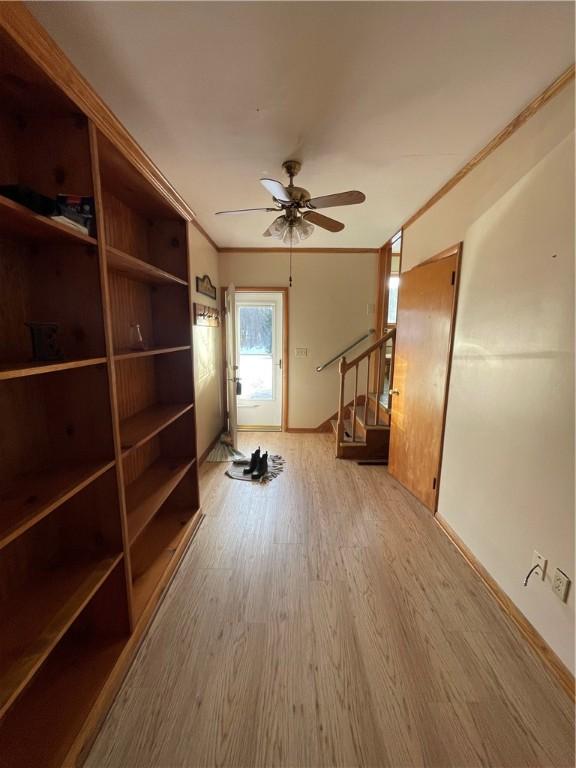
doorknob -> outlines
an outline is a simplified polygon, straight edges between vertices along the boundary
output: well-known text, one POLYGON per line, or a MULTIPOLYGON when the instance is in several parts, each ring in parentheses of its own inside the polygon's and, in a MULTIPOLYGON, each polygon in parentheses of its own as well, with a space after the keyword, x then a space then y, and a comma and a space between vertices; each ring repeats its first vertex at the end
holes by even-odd
POLYGON ((390 389, 389 392, 390 395, 399 395, 400 393, 401 392, 397 389, 390 389))

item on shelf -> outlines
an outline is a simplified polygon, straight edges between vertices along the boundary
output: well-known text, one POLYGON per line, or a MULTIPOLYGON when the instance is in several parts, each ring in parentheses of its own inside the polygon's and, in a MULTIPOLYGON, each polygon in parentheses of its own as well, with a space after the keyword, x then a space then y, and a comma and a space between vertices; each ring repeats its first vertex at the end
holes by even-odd
POLYGON ((216 300, 216 288, 211 282, 210 276, 206 274, 202 277, 196 277, 196 290, 200 293, 209 297, 216 300))
POLYGON ((139 323, 132 323, 130 327, 130 332, 129 345, 130 349, 137 351, 142 351, 146 349, 146 345, 142 336, 141 327, 139 323))
POLYGON ((0 194, 9 199, 24 206, 30 210, 41 215, 48 216, 52 216, 56 211, 56 202, 51 198, 43 195, 24 185, 14 184, 16 185, 0 185, 0 194))
POLYGON ((50 322, 30 322, 25 324, 30 328, 33 352, 33 360, 36 362, 46 362, 62 360, 63 355, 58 342, 58 336, 59 324, 50 322))
POLYGON ((80 226, 89 234, 94 235, 94 210, 94 198, 90 196, 67 194, 58 194, 56 200, 59 210, 59 215, 62 216, 80 226))

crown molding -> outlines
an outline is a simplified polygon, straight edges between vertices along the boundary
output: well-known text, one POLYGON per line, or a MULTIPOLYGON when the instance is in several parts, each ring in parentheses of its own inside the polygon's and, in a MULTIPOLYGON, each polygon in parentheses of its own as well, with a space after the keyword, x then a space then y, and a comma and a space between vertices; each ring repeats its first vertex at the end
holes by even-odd
POLYGON ((544 90, 537 96, 532 101, 468 162, 403 224, 402 229, 406 229, 431 208, 473 170, 507 140, 569 83, 575 79, 575 66, 571 65, 544 90))
POLYGON ((222 247, 218 249, 219 253, 285 253, 289 254, 292 249, 292 253, 379 253, 380 248, 313 248, 295 248, 291 249, 287 247, 269 248, 256 247, 252 248, 244 248, 222 247))

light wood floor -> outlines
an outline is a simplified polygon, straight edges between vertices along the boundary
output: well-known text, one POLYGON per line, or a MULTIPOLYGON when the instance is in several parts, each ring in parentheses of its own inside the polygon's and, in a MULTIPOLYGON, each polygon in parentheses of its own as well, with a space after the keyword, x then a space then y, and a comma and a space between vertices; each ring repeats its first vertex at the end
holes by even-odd
POLYGON ((381 468, 333 460, 333 439, 327 435, 266 434, 241 436, 245 451, 256 441, 287 458, 286 471, 268 486, 257 487, 223 477, 224 465, 206 464, 203 470, 205 519, 158 614, 87 761, 88 768, 132 768, 312 766, 498 767, 573 766, 573 710, 567 697, 553 682, 428 513, 381 468))

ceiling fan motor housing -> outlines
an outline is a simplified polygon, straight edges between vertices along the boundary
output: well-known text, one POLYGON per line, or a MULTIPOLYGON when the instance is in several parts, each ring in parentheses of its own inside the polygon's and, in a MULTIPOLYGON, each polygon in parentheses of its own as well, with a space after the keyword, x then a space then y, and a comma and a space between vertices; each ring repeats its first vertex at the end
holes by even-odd
POLYGON ((301 169, 301 162, 297 160, 287 160, 281 165, 291 180, 286 189, 293 203, 295 203, 301 206, 305 205, 311 198, 309 191, 301 187, 295 186, 293 183, 293 177, 297 175, 301 169))
POLYGON ((301 169, 301 162, 297 160, 288 160, 283 162, 282 166, 287 174, 291 179, 298 174, 301 169))

